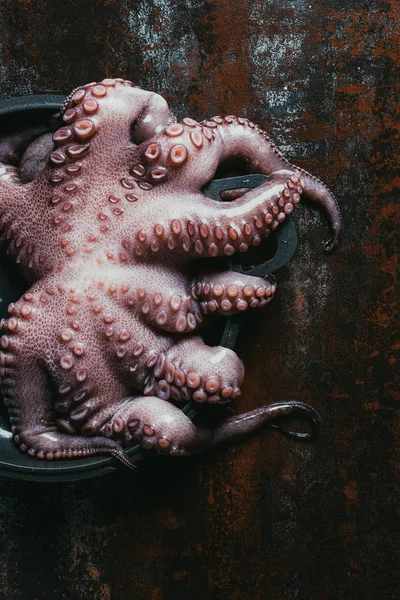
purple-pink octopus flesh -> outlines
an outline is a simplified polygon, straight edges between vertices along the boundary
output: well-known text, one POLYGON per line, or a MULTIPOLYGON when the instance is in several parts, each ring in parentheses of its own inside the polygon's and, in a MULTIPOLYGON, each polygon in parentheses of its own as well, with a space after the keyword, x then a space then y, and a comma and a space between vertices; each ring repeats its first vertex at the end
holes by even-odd
POLYGON ((277 405, 263 406, 253 411, 226 418, 216 426, 197 427, 180 408, 190 399, 198 403, 226 403, 238 398, 244 375, 243 363, 230 348, 206 346, 199 332, 214 315, 231 315, 266 305, 275 294, 274 280, 213 268, 213 258, 243 253, 269 235, 291 214, 303 195, 326 211, 333 234, 325 249, 337 247, 341 228, 340 210, 332 193, 316 178, 287 161, 265 132, 246 118, 217 116, 199 123, 189 117, 177 122, 162 96, 138 88, 123 79, 106 79, 77 88, 70 94, 60 110, 60 128, 31 142, 16 167, 5 163, 14 150, 4 142, 0 150, 0 241, 31 287, 9 310, 10 316, 1 322, 0 380, 16 443, 22 451, 39 459, 71 458, 106 453, 122 457, 122 446, 137 444, 173 455, 188 454, 249 433, 281 413, 277 405), (242 190, 230 203, 211 200, 202 191, 219 166, 233 160, 240 163, 244 173, 262 173, 269 178, 255 190, 242 190), (198 271, 196 258, 209 258, 209 269, 198 271))

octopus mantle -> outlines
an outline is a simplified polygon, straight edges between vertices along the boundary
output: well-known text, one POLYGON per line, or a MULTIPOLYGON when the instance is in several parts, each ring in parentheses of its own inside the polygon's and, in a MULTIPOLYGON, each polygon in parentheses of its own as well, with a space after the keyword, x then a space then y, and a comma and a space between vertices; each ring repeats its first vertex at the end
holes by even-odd
POLYGON ((334 234, 326 246, 329 251, 338 244, 341 225, 340 211, 333 195, 318 179, 288 163, 265 132, 246 118, 217 116, 200 123, 187 117, 178 123, 161 96, 135 87, 124 79, 108 79, 73 90, 60 110, 60 129, 35 139, 18 158, 18 167, 7 163, 15 148, 3 153, 0 165, 0 241, 31 287, 9 310, 10 318, 1 322, 1 384, 16 444, 32 457, 54 459, 109 453, 121 457, 121 447, 135 443, 174 455, 197 451, 251 432, 282 412, 277 405, 262 406, 252 412, 227 418, 216 427, 197 427, 179 408, 190 399, 198 403, 226 403, 238 398, 244 375, 243 364, 231 349, 207 346, 200 335, 201 327, 216 315, 230 315, 265 306, 275 294, 275 281, 217 269, 211 258, 246 252, 279 227, 303 196, 324 208, 334 234), (245 172, 267 174, 268 180, 255 190, 242 190, 231 203, 219 203, 207 198, 201 190, 212 179, 218 166, 235 160, 245 172), (209 257, 209 269, 200 271, 194 259, 209 257))

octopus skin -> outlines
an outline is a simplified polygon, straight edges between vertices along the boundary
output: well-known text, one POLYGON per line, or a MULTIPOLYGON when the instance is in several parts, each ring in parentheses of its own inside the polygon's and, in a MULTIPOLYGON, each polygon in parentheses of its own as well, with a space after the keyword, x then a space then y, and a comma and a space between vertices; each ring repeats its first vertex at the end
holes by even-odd
POLYGON ((3 396, 8 410, 15 442, 23 452, 38 459, 72 458, 103 453, 121 456, 123 446, 137 444, 173 455, 188 454, 250 433, 275 417, 297 411, 298 403, 263 406, 251 412, 228 417, 216 426, 196 426, 180 409, 189 399, 197 403, 226 403, 238 398, 244 375, 243 363, 231 349, 206 346, 200 329, 216 315, 230 315, 265 306, 275 294, 275 281, 217 269, 212 258, 244 253, 270 235, 293 211, 303 195, 324 209, 333 233, 326 250, 337 247, 341 228, 340 210, 332 193, 316 178, 287 162, 266 133, 246 118, 217 116, 199 123, 189 117, 177 122, 163 97, 141 89, 122 79, 106 79, 77 88, 68 96, 58 115, 60 126, 54 134, 28 135, 27 142, 4 139, 0 148, 0 242, 31 288, 9 308, 9 318, 1 321, 0 375, 3 396), (219 166, 240 159, 244 172, 265 174, 269 178, 255 190, 242 190, 231 202, 219 203, 206 197, 202 190, 219 166), (209 258, 207 271, 197 267, 196 258, 209 258))

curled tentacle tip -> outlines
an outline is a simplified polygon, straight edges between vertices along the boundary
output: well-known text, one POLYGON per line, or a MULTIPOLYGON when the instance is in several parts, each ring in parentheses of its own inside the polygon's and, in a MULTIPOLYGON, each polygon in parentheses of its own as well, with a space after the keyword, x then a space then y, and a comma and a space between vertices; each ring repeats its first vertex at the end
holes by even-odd
POLYGON ((132 463, 122 450, 113 450, 111 453, 112 456, 129 469, 132 470, 136 470, 137 466, 132 463))
POLYGON ((324 243, 324 252, 329 254, 335 251, 338 247, 340 243, 340 235, 339 233, 334 235, 334 236, 324 243))
POLYGON ((322 428, 322 420, 320 415, 314 408, 307 404, 299 401, 288 401, 290 402, 280 403, 274 406, 281 407, 282 411, 281 415, 276 415, 281 417, 298 416, 309 420, 312 430, 310 433, 305 433, 288 430, 278 424, 270 423, 269 426, 277 430, 288 438, 300 441, 307 442, 315 440, 320 435, 322 428))

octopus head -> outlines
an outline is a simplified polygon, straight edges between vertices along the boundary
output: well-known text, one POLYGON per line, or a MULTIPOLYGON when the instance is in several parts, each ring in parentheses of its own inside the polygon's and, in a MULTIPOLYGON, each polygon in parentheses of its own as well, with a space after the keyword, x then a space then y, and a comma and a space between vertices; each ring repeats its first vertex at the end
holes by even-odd
POLYGON ((166 100, 157 93, 141 89, 139 86, 132 86, 130 81, 119 80, 123 85, 115 86, 115 80, 110 80, 105 79, 99 84, 92 83, 79 88, 74 89, 66 99, 60 111, 60 116, 65 118, 65 113, 73 111, 76 104, 80 102, 89 87, 92 93, 93 99, 85 103, 84 110, 93 118, 97 112, 98 105, 96 98, 101 99, 101 112, 106 118, 102 118, 102 130, 107 129, 110 133, 117 130, 121 131, 120 124, 123 120, 126 125, 126 130, 133 144, 138 145, 151 138, 176 121, 176 117, 172 114, 166 100), (106 85, 109 80, 110 85, 106 85))

